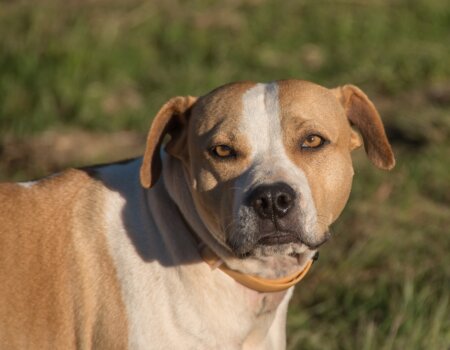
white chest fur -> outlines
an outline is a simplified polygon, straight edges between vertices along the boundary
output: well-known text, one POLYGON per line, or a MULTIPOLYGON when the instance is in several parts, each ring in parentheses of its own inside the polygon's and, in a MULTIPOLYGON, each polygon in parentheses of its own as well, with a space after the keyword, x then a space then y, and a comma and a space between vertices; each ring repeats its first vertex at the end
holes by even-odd
POLYGON ((270 348, 277 343, 276 348, 282 347, 285 341, 284 322, 287 305, 291 293, 260 294, 243 287, 219 270, 212 271, 199 257, 194 239, 187 230, 178 210, 168 196, 162 181, 149 192, 141 188, 137 176, 140 162, 136 161, 127 165, 114 165, 100 169, 100 176, 107 186, 106 212, 108 225, 107 234, 109 249, 115 263, 127 312, 129 327, 129 345, 131 349, 169 349, 256 348, 270 348))

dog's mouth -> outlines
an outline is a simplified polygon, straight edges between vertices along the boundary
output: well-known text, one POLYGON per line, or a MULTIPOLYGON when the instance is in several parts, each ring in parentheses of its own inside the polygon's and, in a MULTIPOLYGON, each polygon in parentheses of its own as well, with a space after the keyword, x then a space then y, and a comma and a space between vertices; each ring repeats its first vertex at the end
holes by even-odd
POLYGON ((257 241, 257 245, 264 245, 269 246, 287 244, 291 243, 304 245, 311 250, 315 250, 324 244, 330 238, 331 234, 329 231, 325 232, 322 240, 318 241, 311 242, 306 240, 301 239, 298 235, 292 232, 286 231, 278 231, 267 234, 263 234, 257 241))
POLYGON ((261 237, 257 242, 257 244, 262 245, 278 245, 292 243, 303 243, 296 234, 289 232, 277 231, 274 233, 266 234, 261 237))
POLYGON ((293 256, 302 255, 306 252, 316 250, 326 242, 327 242, 331 235, 330 231, 326 231, 320 235, 308 235, 288 230, 275 230, 273 231, 265 231, 254 234, 253 239, 245 240, 241 239, 249 237, 241 234, 236 234, 232 235, 227 239, 226 243, 236 255, 241 258, 245 258, 253 256, 269 256, 288 255, 293 256))

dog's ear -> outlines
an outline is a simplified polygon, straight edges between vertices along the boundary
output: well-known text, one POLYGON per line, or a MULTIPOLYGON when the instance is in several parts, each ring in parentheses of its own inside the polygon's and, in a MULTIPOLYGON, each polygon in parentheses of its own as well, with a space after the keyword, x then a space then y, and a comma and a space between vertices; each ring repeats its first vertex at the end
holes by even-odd
MULTIPOLYGON (((365 150, 370 160, 378 167, 385 170, 391 170, 395 165, 395 159, 384 129, 382 121, 374 105, 369 99, 358 87, 351 85, 345 85, 332 90, 344 108, 346 114, 352 126, 355 126, 360 132, 363 138, 365 150)), ((352 135, 352 148, 356 148, 360 143, 356 135, 352 135)))
POLYGON ((170 135, 171 139, 166 147, 170 153, 185 150, 187 145, 185 144, 186 134, 185 129, 190 111, 197 98, 190 96, 183 97, 179 96, 171 99, 163 105, 152 122, 147 138, 146 147, 140 171, 140 179, 141 185, 145 188, 150 188, 155 184, 160 175, 162 165, 160 155, 160 148, 166 135, 170 135))

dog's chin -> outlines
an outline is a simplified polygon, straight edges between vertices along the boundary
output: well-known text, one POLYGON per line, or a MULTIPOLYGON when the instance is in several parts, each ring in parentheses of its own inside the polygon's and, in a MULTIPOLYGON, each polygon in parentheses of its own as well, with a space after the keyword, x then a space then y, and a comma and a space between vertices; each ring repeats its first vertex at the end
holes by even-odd
POLYGON ((239 247, 238 249, 234 249, 234 253, 240 258, 261 257, 274 257, 278 256, 283 257, 297 257, 311 251, 309 247, 298 240, 297 239, 293 241, 291 240, 288 241, 283 239, 277 241, 277 237, 273 240, 262 240, 257 242, 249 248, 239 247))
POLYGON ((281 243, 276 244, 268 244, 258 243, 251 251, 246 254, 248 256, 260 257, 283 256, 293 256, 293 257, 302 255, 310 251, 309 247, 304 244, 300 242, 291 242, 281 243))
POLYGON ((238 237, 242 239, 234 240, 227 240, 228 245, 237 257, 245 259, 251 257, 297 257, 308 255, 312 252, 314 252, 329 239, 330 235, 328 230, 320 236, 324 237, 319 241, 305 241, 301 239, 299 234, 288 232, 279 232, 259 235, 258 239, 253 238, 258 235, 236 235, 233 237, 238 237))

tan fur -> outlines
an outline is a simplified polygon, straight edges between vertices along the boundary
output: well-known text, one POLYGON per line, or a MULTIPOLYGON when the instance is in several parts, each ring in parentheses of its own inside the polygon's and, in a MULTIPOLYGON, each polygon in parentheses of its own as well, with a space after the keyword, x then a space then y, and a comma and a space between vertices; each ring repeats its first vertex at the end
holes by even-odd
POLYGON ((352 131, 342 108, 330 90, 309 82, 301 81, 282 81, 280 85, 281 122, 285 131, 284 142, 288 155, 305 173, 310 185, 315 203, 322 226, 329 226, 339 215, 347 201, 351 185, 353 173, 350 151, 354 148, 352 144, 352 131), (301 151, 300 146, 302 138, 309 134, 319 134, 331 141, 331 145, 320 151, 301 151))
MULTIPOLYGON (((248 143, 245 136, 245 130, 236 129, 242 114, 242 95, 256 84, 251 82, 243 82, 229 84, 217 89, 200 99, 198 103, 193 107, 191 119, 188 128, 188 140, 187 144, 191 157, 190 169, 191 175, 197 180, 198 191, 206 191, 214 187, 211 183, 211 178, 214 178, 216 183, 223 183, 240 175, 249 163, 245 156, 249 152, 251 147, 248 143), (225 144, 230 145, 239 150, 242 156, 237 161, 237 163, 232 166, 224 162, 215 162, 215 168, 208 167, 204 161, 205 157, 211 161, 211 155, 204 152, 209 146, 225 144), (203 173, 199 175, 199 169, 203 169, 203 173), (210 174, 209 178, 203 174, 210 174)), ((227 191, 221 191, 223 194, 227 191)))
MULTIPOLYGON (((239 130, 237 126, 242 114, 242 95, 256 84, 251 82, 227 84, 203 97, 193 108, 188 130, 187 146, 190 156, 188 171, 193 186, 196 190, 193 193, 194 198, 198 204, 197 208, 208 223, 209 227, 215 228, 214 233, 224 225, 216 218, 232 218, 229 205, 220 205, 220 203, 232 203, 234 194, 233 188, 234 184, 233 180, 242 175, 249 165, 250 160, 248 156, 251 150, 251 146, 248 142, 244 130, 239 130), (216 161, 207 151, 211 146, 223 144, 230 145, 239 151, 240 155, 231 167, 228 162, 216 161)), ((216 240, 226 247, 223 243, 223 238, 216 236, 216 240)))
POLYGON ((93 348, 124 349, 127 343, 126 318, 114 267, 106 249, 102 217, 102 188, 83 171, 71 170, 44 180, 28 188, 13 184, 0 185, 0 343, 2 349, 89 349, 93 348))
MULTIPOLYGON (((200 192, 209 192, 210 196, 195 196, 201 204, 197 209, 202 211, 202 216, 212 220, 208 223, 214 227, 221 225, 215 219, 216 215, 209 210, 219 211, 222 217, 230 217, 231 213, 227 211, 228 207, 216 208, 219 196, 226 202, 231 202, 233 193, 229 188, 231 184, 228 180, 240 175, 248 165, 248 161, 244 161, 234 167, 230 167, 225 164, 216 163, 218 169, 213 169, 203 161, 205 157, 211 160, 211 155, 203 151, 215 144, 232 144, 242 152, 248 151, 250 146, 245 141, 244 131, 235 130, 242 112, 242 104, 241 97, 244 92, 256 84, 252 82, 240 82, 238 83, 231 83, 214 90, 197 101, 193 106, 189 104, 188 108, 193 107, 187 117, 185 113, 183 122, 179 123, 178 138, 174 138, 172 142, 176 144, 177 149, 170 144, 166 146, 168 153, 182 160, 192 180, 190 184, 200 192), (214 127, 218 125, 222 126, 219 134, 214 127)), ((175 97, 165 104, 157 114, 150 130, 142 169, 146 169, 153 173, 154 158, 158 156, 159 149, 153 146, 156 140, 162 140, 167 131, 165 126, 175 119, 179 119, 179 106, 172 101, 182 101, 182 97, 175 97)), ((145 188, 147 184, 141 180, 145 188)))
POLYGON ((357 87, 353 85, 345 85, 332 90, 340 101, 350 122, 361 131, 364 141, 364 145, 369 158, 376 166, 382 169, 389 170, 395 166, 395 159, 385 133, 381 119, 375 107, 368 97, 357 87))
POLYGON ((146 149, 143 162, 144 166, 142 167, 140 176, 143 187, 148 188, 152 186, 159 177, 161 170, 161 161, 159 153, 160 147, 163 141, 163 136, 169 134, 173 139, 178 141, 183 138, 181 132, 187 123, 187 112, 197 98, 188 96, 184 97, 179 96, 171 99, 162 107, 156 116, 148 134, 146 149))

